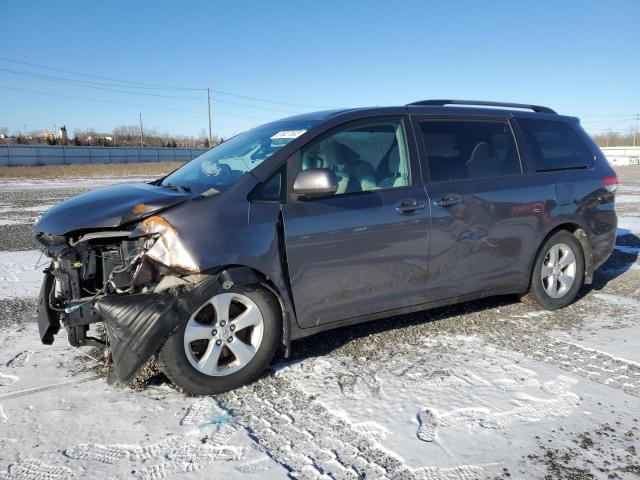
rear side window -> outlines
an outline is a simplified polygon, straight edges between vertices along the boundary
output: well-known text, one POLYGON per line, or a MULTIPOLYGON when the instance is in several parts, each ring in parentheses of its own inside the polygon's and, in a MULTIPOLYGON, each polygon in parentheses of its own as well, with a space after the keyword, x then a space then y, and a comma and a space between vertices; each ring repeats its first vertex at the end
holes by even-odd
POLYGON ((592 166, 594 162, 594 156, 590 149, 574 128, 565 122, 527 118, 518 118, 517 121, 522 131, 529 150, 534 158, 535 166, 537 171, 547 171, 586 168, 592 166))
POLYGON ((508 123, 499 121, 451 120, 428 120, 420 123, 423 142, 426 153, 431 182, 453 181, 475 178, 486 178, 521 174, 520 163, 512 131, 508 123))

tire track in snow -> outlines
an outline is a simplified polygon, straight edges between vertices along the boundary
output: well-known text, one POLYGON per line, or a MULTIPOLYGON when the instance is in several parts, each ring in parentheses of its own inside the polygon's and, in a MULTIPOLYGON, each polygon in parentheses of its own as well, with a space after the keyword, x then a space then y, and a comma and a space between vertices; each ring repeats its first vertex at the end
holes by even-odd
POLYGON ((240 472, 246 474, 265 472, 271 469, 272 465, 269 459, 265 457, 260 459, 250 461, 236 466, 235 469, 240 472))
POLYGON ((188 408, 186 413, 180 423, 183 426, 195 426, 207 424, 214 424, 223 423, 229 416, 228 412, 225 411, 220 408, 212 397, 204 397, 197 400, 188 408))
POLYGON ((376 446, 364 435, 356 431, 346 422, 332 414, 281 377, 269 377, 251 386, 221 395, 218 399, 222 406, 231 411, 236 419, 247 428, 251 435, 273 459, 287 469, 292 478, 317 478, 324 474, 336 479, 376 478, 382 479, 402 476, 409 479, 416 478, 402 462, 376 446))
POLYGON ((556 340, 545 334, 539 335, 529 335, 527 343, 511 341, 507 347, 519 352, 532 359, 556 366, 561 369, 596 382, 624 392, 635 397, 640 397, 640 364, 620 358, 595 350, 561 340, 556 340))
POLYGON ((484 465, 467 465, 443 468, 444 467, 423 467, 414 471, 417 479, 422 480, 478 480, 479 478, 486 477, 486 473, 485 468, 497 465, 495 464, 486 464, 484 465))
MULTIPOLYGON (((477 331, 478 336, 502 349, 506 349, 520 353, 529 358, 548 364, 598 383, 620 390, 634 397, 640 397, 640 364, 623 358, 619 358, 607 353, 585 347, 578 344, 554 338, 545 330, 535 326, 533 331, 522 332, 521 336, 514 335, 511 328, 477 331)), ((593 294, 597 302, 591 305, 598 312, 603 305, 614 306, 625 313, 621 316, 637 319, 637 312, 640 302, 636 300, 621 296, 601 293, 593 294)), ((512 318, 522 318, 524 315, 512 315, 512 318)), ((591 310, 585 315, 593 315, 595 311, 591 310)), ((530 312, 529 315, 537 315, 539 312, 530 312)), ((540 314, 549 314, 549 312, 540 312, 540 314)), ((523 328, 516 324, 516 328, 523 328)))
POLYGON ((74 476, 73 472, 68 468, 61 466, 54 466, 48 465, 36 459, 20 459, 15 462, 8 465, 5 472, 0 472, 0 480, 65 480, 74 476))
POLYGON ((454 480, 467 480, 481 475, 483 466, 461 466, 448 469, 434 469, 430 467, 415 469, 407 467, 400 458, 379 447, 366 430, 359 429, 328 411, 324 406, 293 386, 290 382, 281 376, 266 377, 253 384, 219 396, 218 401, 223 407, 232 412, 237 421, 246 427, 250 434, 271 458, 288 470, 290 478, 303 479, 353 479, 368 478, 384 480, 398 478, 412 480, 443 478, 454 480), (437 471, 444 474, 436 477, 437 471))

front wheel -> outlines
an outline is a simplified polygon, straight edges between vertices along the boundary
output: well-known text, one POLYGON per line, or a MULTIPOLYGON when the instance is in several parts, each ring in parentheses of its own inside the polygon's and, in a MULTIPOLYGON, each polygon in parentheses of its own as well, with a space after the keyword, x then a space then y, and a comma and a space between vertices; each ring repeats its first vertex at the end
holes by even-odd
POLYGON ((192 313, 166 341, 159 353, 159 365, 170 380, 189 393, 198 395, 220 393, 236 388, 253 381, 263 372, 272 360, 279 343, 281 328, 280 312, 276 300, 271 292, 258 285, 236 287, 215 294, 192 313))
POLYGON ((534 264, 531 280, 530 292, 524 297, 527 302, 531 300, 548 310, 553 310, 563 308, 573 302, 584 281, 584 267, 585 263, 583 249, 576 237, 567 231, 560 231, 549 238, 542 247, 534 264))

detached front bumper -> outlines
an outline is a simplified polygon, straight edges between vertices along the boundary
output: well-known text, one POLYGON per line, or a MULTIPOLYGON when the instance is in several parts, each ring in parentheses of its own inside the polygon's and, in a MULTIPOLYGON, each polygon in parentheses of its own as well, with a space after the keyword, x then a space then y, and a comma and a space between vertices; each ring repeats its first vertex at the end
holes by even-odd
POLYGON ((108 382, 126 385, 131 381, 137 372, 151 356, 159 350, 169 335, 177 329, 184 320, 218 292, 230 289, 235 284, 253 284, 261 282, 253 271, 244 266, 210 275, 196 275, 183 280, 176 277, 166 282, 167 288, 158 289, 144 293, 124 293, 109 295, 95 301, 84 315, 80 314, 84 307, 68 314, 51 309, 47 300, 55 282, 51 271, 45 271, 38 307, 38 323, 42 342, 49 345, 61 326, 60 317, 65 318, 64 323, 71 344, 77 346, 90 344, 95 339, 77 334, 86 332, 88 321, 102 321, 105 325, 113 362, 108 378, 108 382))
POLYGON ((45 270, 43 279, 39 295, 37 309, 37 321, 41 340, 43 344, 50 345, 54 342, 54 337, 60 330, 60 323, 59 314, 50 308, 49 302, 49 298, 53 288, 54 282, 54 276, 47 270, 45 270))

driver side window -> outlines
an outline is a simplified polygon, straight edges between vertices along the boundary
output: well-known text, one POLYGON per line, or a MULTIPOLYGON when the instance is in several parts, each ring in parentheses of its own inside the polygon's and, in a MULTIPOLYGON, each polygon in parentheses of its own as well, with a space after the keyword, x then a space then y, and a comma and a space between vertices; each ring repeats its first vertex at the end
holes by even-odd
POLYGON ((301 163, 302 170, 317 168, 331 169, 339 179, 339 185, 336 194, 352 193, 391 188, 405 187, 410 184, 409 163, 403 122, 399 119, 353 124, 335 131, 306 147, 302 150, 301 163))

